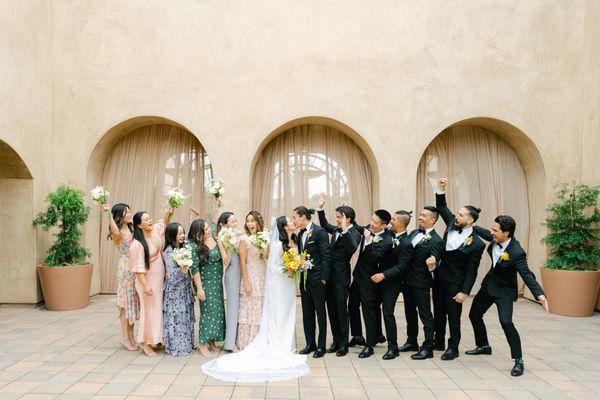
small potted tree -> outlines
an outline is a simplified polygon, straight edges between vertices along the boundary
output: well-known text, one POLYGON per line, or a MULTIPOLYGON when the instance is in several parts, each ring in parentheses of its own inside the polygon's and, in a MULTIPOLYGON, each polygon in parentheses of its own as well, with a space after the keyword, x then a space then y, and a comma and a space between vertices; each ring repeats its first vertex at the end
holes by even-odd
POLYGON ((600 272, 597 267, 600 259, 600 250, 598 246, 600 239, 598 200, 600 192, 600 186, 591 187, 586 185, 561 184, 557 192, 558 201, 547 208, 550 215, 545 219, 549 232, 541 241, 549 246, 549 256, 541 273, 543 286, 548 298, 551 312, 559 315, 570 316, 589 316, 593 314, 600 283, 600 272))
POLYGON ((41 226, 44 231, 54 228, 55 243, 50 247, 44 264, 37 267, 42 287, 46 308, 55 311, 63 311, 80 309, 86 307, 88 302, 93 266, 87 262, 90 252, 79 244, 81 236, 80 225, 85 224, 91 210, 84 204, 84 192, 62 184, 55 192, 49 194, 46 199, 48 206, 46 210, 37 214, 33 222, 34 226, 41 226))

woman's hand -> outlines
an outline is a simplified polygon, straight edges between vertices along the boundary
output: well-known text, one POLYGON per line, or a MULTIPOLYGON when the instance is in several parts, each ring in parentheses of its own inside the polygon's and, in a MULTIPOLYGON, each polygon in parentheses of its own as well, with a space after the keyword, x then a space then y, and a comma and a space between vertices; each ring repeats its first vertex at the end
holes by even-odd
POLYGON ((197 299, 200 301, 206 301, 206 296, 204 291, 203 288, 199 288, 197 292, 197 299))
POLYGON ((187 275, 188 271, 189 273, 189 268, 187 267, 182 267, 184 268, 180 268, 181 272, 185 275, 187 275))
POLYGON ((149 296, 148 297, 153 295, 153 290, 149 285, 145 285, 143 291, 145 296, 149 296))
POLYGON ((250 296, 252 293, 252 287, 250 282, 248 279, 244 279, 243 282, 244 291, 247 296, 250 296))
POLYGON ((194 215, 195 216, 199 218, 200 217, 200 213, 196 208, 192 207, 190 207, 190 210, 194 215))

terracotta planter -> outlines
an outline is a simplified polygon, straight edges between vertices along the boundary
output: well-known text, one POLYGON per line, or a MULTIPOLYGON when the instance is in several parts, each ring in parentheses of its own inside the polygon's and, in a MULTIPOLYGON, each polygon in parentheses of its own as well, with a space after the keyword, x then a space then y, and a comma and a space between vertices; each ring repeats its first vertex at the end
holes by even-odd
POLYGON ((600 282, 600 271, 578 271, 556 270, 541 268, 541 275, 543 287, 549 302, 549 309, 551 313, 565 316, 580 317, 587 317, 593 314, 597 299, 600 282))
POLYGON ((66 266, 50 267, 42 265, 37 267, 42 287, 46 309, 54 311, 64 311, 75 310, 87 307, 90 289, 93 267, 92 263, 80 266, 66 266))

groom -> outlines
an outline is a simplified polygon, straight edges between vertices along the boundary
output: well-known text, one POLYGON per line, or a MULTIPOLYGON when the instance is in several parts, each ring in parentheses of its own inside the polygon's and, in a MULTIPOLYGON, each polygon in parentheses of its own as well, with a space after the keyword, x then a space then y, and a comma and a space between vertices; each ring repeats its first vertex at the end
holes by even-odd
POLYGON ((303 318, 303 324, 306 342, 306 347, 298 352, 300 354, 308 354, 314 351, 313 358, 323 357, 326 351, 326 295, 325 286, 330 274, 331 260, 331 252, 329 244, 329 237, 326 231, 319 226, 312 223, 311 216, 315 211, 300 205, 293 210, 292 219, 296 227, 300 229, 298 241, 298 248, 300 253, 306 251, 312 261, 313 265, 311 269, 301 274, 300 281, 300 287, 303 318), (318 342, 315 344, 315 315, 318 322, 319 331, 318 342))

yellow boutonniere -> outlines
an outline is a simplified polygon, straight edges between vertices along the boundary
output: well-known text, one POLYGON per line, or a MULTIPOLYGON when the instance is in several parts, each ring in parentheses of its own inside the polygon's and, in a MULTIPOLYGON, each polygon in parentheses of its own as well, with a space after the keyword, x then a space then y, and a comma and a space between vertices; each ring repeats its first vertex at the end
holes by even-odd
POLYGON ((500 258, 504 261, 509 261, 510 257, 509 259, 509 254, 506 252, 504 252, 502 253, 500 258))
POLYGON ((393 243, 392 248, 394 248, 398 246, 399 244, 399 240, 395 238, 394 238, 392 242, 393 243))
POLYGON ((374 243, 379 243, 377 242, 381 241, 381 237, 378 235, 374 237, 373 240, 374 243))
POLYGON ((467 246, 471 245, 473 241, 473 237, 471 236, 470 236, 466 239, 465 244, 465 246, 467 246))

